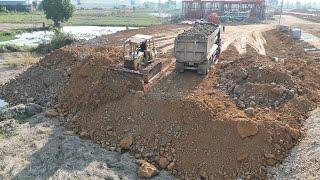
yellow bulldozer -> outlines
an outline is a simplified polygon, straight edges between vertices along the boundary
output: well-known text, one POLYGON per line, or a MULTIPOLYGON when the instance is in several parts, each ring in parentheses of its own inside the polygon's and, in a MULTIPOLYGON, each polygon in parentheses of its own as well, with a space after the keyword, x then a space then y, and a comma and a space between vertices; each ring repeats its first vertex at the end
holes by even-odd
POLYGON ((126 40, 123 46, 124 52, 123 56, 124 62, 123 68, 120 70, 131 77, 141 78, 144 83, 149 83, 150 80, 159 73, 161 72, 162 66, 162 62, 156 58, 156 50, 153 37, 148 35, 137 34, 131 37, 126 40))

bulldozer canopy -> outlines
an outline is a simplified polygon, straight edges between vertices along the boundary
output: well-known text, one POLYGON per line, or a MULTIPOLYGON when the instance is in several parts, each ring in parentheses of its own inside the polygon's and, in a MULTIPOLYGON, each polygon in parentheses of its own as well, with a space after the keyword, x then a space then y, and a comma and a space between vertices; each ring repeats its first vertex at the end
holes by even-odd
POLYGON ((139 44, 148 40, 152 39, 153 37, 149 35, 146 35, 138 34, 136 35, 135 35, 127 39, 126 42, 127 43, 131 42, 132 43, 139 44))

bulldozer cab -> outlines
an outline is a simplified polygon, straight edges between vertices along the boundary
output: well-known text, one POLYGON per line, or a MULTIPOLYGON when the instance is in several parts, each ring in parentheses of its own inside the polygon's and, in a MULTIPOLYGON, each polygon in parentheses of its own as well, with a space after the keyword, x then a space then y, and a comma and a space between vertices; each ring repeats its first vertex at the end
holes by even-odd
POLYGON ((127 68, 133 70, 140 70, 143 65, 152 61, 155 55, 155 48, 154 44, 153 37, 148 35, 137 34, 127 39, 124 44, 124 59, 125 63, 124 64, 125 68, 127 68))
POLYGON ((156 51, 154 42, 152 36, 146 35, 138 34, 131 37, 126 40, 123 46, 123 56, 124 62, 123 67, 118 70, 126 76, 132 77, 136 78, 140 80, 144 83, 149 83, 155 76, 161 72, 162 68, 162 62, 160 59, 156 59, 155 54, 156 56, 156 51))

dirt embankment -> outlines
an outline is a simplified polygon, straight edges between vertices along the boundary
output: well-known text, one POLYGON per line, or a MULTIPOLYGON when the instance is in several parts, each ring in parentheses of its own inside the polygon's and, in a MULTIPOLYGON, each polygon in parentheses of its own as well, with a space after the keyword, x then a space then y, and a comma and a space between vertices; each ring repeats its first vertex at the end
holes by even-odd
MULTIPOLYGON (((319 65, 302 53, 291 53, 299 49, 288 37, 275 31, 265 33, 265 38, 267 42, 266 49, 268 57, 259 55, 255 50, 249 47, 247 53, 240 56, 235 48, 230 47, 221 56, 219 65, 206 76, 198 76, 191 72, 181 74, 171 71, 173 66, 156 82, 147 91, 143 92, 135 80, 126 78, 112 68, 121 61, 121 51, 115 47, 105 48, 82 46, 75 46, 64 48, 53 53, 32 68, 40 70, 44 67, 62 76, 59 83, 51 86, 45 86, 45 81, 41 79, 39 89, 34 89, 40 103, 49 88, 54 88, 51 94, 55 99, 55 109, 60 113, 60 121, 71 130, 83 137, 87 137, 107 149, 120 149, 119 143, 123 138, 132 137, 134 142, 128 151, 138 159, 145 159, 158 166, 171 171, 178 177, 195 179, 200 177, 213 179, 256 178, 266 178, 266 166, 273 165, 281 161, 301 136, 299 120, 304 119, 309 111, 319 102, 319 65), (267 44, 283 44, 287 45, 282 49, 276 49, 267 44), (281 57, 287 53, 289 58, 285 59, 275 60, 273 56, 281 57)), ((17 86, 16 82, 29 82, 38 87, 31 76, 29 81, 25 75, 33 75, 27 73, 1 88, 10 90, 17 86)), ((9 102, 18 102, 20 99, 9 96, 9 102)))
POLYGON ((81 45, 76 46, 69 46, 55 51, 45 57, 36 64, 28 69, 15 79, 8 82, 4 85, 0 87, 0 97, 7 99, 8 102, 13 105, 30 101, 34 102, 43 106, 48 106, 52 105, 52 100, 63 85, 67 82, 70 71, 75 67, 80 66, 85 62, 91 63, 93 60, 102 61, 109 66, 115 66, 115 64, 120 62, 120 59, 115 57, 123 52, 120 48, 100 46, 93 47, 81 45))

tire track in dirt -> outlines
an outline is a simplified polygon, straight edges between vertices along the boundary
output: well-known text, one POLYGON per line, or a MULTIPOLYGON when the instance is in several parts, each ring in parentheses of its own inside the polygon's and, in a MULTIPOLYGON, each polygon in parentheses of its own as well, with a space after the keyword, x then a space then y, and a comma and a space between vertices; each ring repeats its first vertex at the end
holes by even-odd
POLYGON ((248 25, 244 26, 229 26, 226 28, 226 32, 222 34, 222 51, 225 51, 231 44, 235 46, 239 54, 245 54, 247 51, 246 47, 248 45, 255 49, 260 55, 266 55, 266 51, 264 46, 266 43, 266 41, 262 34, 262 33, 272 29, 275 26, 265 25, 248 25))

